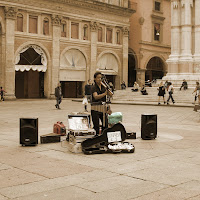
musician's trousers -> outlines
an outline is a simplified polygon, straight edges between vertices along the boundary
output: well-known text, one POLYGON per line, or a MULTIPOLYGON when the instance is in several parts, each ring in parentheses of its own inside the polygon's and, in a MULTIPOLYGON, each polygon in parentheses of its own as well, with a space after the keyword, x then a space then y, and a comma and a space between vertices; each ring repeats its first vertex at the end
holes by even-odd
POLYGON ((102 131, 106 128, 108 127, 108 121, 107 114, 105 114, 105 127, 103 127, 103 113, 101 112, 96 111, 92 110, 91 109, 91 113, 93 125, 96 132, 96 135, 99 135, 99 129, 100 125, 99 124, 99 120, 101 120, 102 126, 102 131))

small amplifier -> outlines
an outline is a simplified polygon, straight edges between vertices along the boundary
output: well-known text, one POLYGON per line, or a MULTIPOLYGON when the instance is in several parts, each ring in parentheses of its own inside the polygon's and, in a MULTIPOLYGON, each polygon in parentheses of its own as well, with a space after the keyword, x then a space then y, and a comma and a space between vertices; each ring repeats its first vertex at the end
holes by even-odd
POLYGON ((130 132, 128 133, 127 131, 127 138, 125 139, 136 139, 136 132, 130 132))
POLYGON ((60 140, 61 136, 57 134, 53 133, 49 133, 51 134, 48 134, 40 136, 40 141, 42 144, 49 143, 53 143, 60 142, 60 140))

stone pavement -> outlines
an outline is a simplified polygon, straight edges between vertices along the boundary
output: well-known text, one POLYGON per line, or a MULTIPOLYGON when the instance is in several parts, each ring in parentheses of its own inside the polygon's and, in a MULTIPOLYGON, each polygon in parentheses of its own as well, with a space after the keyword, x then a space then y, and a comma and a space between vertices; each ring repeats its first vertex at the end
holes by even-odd
POLYGON ((192 107, 157 106, 129 105, 113 104, 112 107, 113 112, 123 112, 123 123, 127 131, 135 131, 137 134, 137 139, 128 141, 134 144, 136 149, 135 153, 125 154, 100 154, 94 155, 74 154, 68 151, 64 136, 62 142, 58 143, 44 144, 39 144, 34 147, 23 147, 19 145, 19 118, 28 117, 39 117, 39 135, 47 134, 52 132, 53 124, 57 121, 63 121, 67 126, 67 115, 71 112, 76 112, 83 111, 83 107, 82 103, 64 99, 61 105, 62 110, 55 110, 55 100, 17 100, 15 101, 0 102, 0 200, 14 199, 15 200, 125 200, 129 199, 140 200, 200 200, 200 112, 194 112, 192 107), (158 137, 154 140, 141 140, 140 136, 141 124, 141 115, 146 113, 158 115, 158 137))

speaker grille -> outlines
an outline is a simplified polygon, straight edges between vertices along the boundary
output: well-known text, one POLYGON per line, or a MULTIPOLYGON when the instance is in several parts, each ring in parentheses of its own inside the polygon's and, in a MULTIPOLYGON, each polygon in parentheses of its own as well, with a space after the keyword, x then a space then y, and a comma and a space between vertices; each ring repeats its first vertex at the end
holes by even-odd
POLYGON ((141 118, 141 138, 144 139, 148 140, 149 139, 155 139, 157 136, 157 115, 142 115, 141 118))
POLYGON ((25 145, 34 145, 38 144, 38 118, 20 118, 20 144, 25 145))

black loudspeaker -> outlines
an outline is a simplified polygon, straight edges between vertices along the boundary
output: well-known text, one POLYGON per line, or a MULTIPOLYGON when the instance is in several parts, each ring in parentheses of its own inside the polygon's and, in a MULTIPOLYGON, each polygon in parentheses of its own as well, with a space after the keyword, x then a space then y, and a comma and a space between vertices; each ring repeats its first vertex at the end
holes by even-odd
POLYGON ((23 146, 28 146, 37 145, 38 143, 38 118, 20 118, 20 144, 23 146))
POLYGON ((141 117, 141 138, 145 140, 149 140, 154 139, 157 137, 157 115, 153 114, 152 115, 146 114, 142 114, 141 117))

